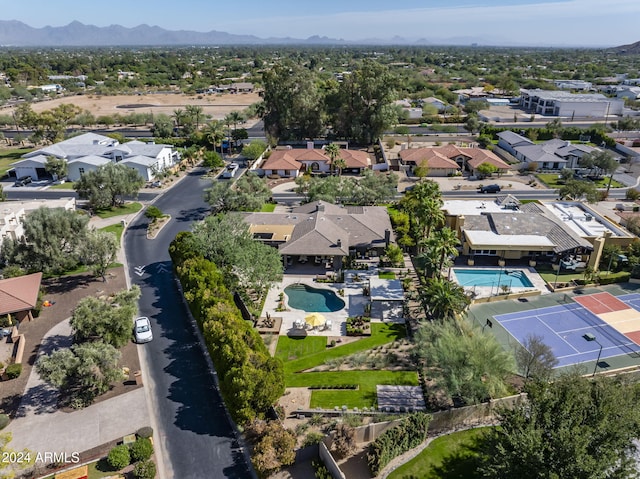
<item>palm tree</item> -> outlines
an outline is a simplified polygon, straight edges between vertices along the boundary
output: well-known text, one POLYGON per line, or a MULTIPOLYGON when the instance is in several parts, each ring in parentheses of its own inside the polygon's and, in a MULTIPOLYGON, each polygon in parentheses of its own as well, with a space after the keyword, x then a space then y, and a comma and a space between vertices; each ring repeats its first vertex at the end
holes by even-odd
POLYGON ((221 121, 214 120, 209 123, 203 128, 203 138, 215 149, 216 146, 220 145, 222 154, 222 141, 225 137, 224 126, 221 121))
POLYGON ((182 127, 186 118, 186 112, 181 109, 177 109, 173 111, 173 118, 176 126, 179 130, 182 127))
POLYGON ((454 319, 460 314, 466 310, 470 303, 470 299, 467 295, 462 287, 444 278, 435 277, 427 280, 427 284, 419 289, 420 298, 424 308, 428 311, 432 319, 440 320, 444 321, 454 319))
POLYGON ((347 167, 345 160, 342 158, 337 158, 333 163, 333 167, 337 169, 338 173, 338 176, 341 176, 343 169, 347 167))
POLYGON ((459 254, 457 247, 460 243, 460 242, 455 231, 447 227, 444 227, 435 231, 434 234, 427 239, 427 243, 428 249, 432 250, 439 257, 438 270, 441 270, 446 260, 449 256, 456 256, 459 254))
POLYGON ((330 161, 330 170, 333 170, 335 160, 340 156, 340 146, 334 143, 331 143, 325 147, 325 152, 328 157, 329 157, 330 161))
POLYGON ((184 108, 186 108, 186 113, 189 118, 195 123, 196 127, 196 132, 199 128, 199 124, 203 117, 203 109, 201 106, 193 105, 188 105, 184 108))

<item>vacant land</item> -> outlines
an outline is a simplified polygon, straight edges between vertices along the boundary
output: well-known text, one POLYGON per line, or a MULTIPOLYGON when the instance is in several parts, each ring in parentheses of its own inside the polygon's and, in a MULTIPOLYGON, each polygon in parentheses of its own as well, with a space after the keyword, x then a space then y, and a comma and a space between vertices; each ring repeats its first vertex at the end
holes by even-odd
POLYGON ((4 149, 3 147, 0 151, 0 178, 3 178, 11 167, 11 163, 18 161, 24 155, 32 151, 32 148, 10 148, 4 149))
POLYGON ((202 107, 204 114, 216 119, 221 119, 232 111, 242 110, 253 103, 260 101, 259 95, 255 93, 237 94, 194 95, 174 94, 117 95, 112 96, 82 95, 63 97, 32 104, 33 111, 38 112, 52 109, 62 104, 73 104, 90 112, 95 116, 151 112, 155 114, 162 113, 172 115, 175 109, 183 109, 188 105, 194 105, 202 107))

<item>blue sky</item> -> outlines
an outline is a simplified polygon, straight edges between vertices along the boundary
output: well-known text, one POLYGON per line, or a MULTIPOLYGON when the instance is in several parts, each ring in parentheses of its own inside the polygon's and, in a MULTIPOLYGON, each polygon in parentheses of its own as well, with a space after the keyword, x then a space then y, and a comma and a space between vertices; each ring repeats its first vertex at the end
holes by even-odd
POLYGON ((65 25, 74 20, 99 26, 118 24, 129 27, 144 23, 174 30, 181 29, 200 31, 216 30, 239 34, 253 34, 260 37, 284 37, 305 38, 316 35, 353 40, 373 38, 387 39, 397 36, 409 39, 423 38, 436 42, 454 38, 461 38, 488 44, 513 45, 612 46, 640 41, 640 1, 636 0, 472 0, 327 0, 311 2, 307 0, 245 0, 236 2, 205 0, 112 0, 98 4, 94 1, 62 0, 24 0, 6 2, 2 9, 2 20, 21 20, 34 27, 65 25))

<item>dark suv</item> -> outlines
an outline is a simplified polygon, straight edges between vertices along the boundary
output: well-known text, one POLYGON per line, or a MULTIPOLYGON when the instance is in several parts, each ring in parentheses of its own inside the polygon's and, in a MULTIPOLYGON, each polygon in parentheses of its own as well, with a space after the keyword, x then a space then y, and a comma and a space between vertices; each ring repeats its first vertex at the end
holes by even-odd
POLYGON ((489 184, 491 185, 486 185, 479 188, 479 192, 482 193, 497 193, 501 191, 501 187, 499 185, 495 184, 489 184))
POLYGON ((22 177, 17 179, 15 183, 14 182, 14 186, 19 187, 24 186, 32 182, 32 180, 31 176, 24 176, 22 177))

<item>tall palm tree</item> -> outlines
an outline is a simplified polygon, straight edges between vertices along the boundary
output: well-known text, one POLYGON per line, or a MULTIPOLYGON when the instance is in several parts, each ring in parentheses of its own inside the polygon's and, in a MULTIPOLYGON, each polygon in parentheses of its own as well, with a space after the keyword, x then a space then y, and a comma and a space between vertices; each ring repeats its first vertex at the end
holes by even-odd
POLYGON ((343 169, 347 167, 346 163, 344 159, 339 157, 333 163, 333 167, 337 169, 338 173, 338 176, 341 176, 343 169))
POLYGON ((215 150, 216 146, 220 145, 222 155, 222 141, 225 137, 224 126, 221 121, 213 120, 204 127, 202 132, 205 139, 215 150))
POLYGON ((423 305, 433 319, 444 321, 454 319, 460 314, 466 310, 470 303, 470 299, 467 295, 462 287, 444 278, 436 277, 427 280, 427 284, 419 289, 420 298, 423 305))
POLYGON ((173 111, 173 117, 175 124, 178 129, 181 129, 187 116, 186 112, 182 109, 177 109, 173 111))
POLYGON ((196 131, 198 130, 201 121, 203 117, 203 109, 201 106, 193 105, 188 105, 184 108, 186 108, 186 113, 189 118, 194 122, 196 127, 196 131))
POLYGON ((340 155, 340 146, 334 143, 331 143, 325 147, 325 152, 328 157, 329 157, 330 161, 330 170, 333 170, 333 166, 335 161, 340 155))
POLYGON ((436 230, 427 240, 427 247, 431 250, 439 257, 438 270, 441 270, 448 256, 456 256, 459 254, 457 247, 460 243, 460 242, 455 231, 447 227, 436 230))

